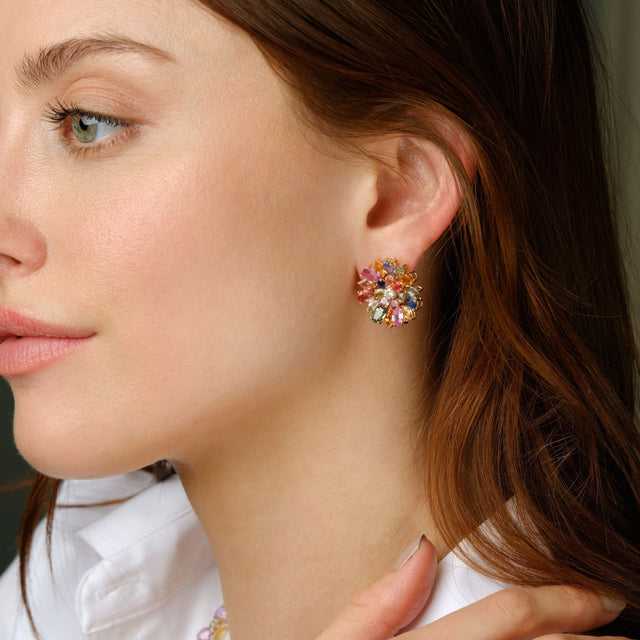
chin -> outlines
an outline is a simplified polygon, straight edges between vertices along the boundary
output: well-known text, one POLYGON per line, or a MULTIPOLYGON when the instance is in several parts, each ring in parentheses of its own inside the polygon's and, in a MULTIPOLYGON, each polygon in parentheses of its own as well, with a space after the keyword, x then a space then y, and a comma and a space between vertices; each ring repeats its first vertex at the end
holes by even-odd
POLYGON ((89 479, 116 475, 137 469, 147 464, 137 465, 133 457, 125 458, 122 454, 122 447, 118 447, 115 442, 110 448, 104 438, 96 437, 96 429, 78 429, 68 422, 53 424, 50 414, 39 420, 37 415, 21 412, 17 403, 14 421, 14 437, 17 448, 24 459, 37 471, 49 477, 59 479, 89 479))

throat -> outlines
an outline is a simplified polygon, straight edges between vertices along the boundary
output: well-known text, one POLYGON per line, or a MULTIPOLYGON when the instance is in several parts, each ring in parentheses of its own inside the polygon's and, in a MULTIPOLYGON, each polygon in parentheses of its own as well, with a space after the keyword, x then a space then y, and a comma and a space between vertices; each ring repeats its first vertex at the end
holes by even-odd
POLYGON ((232 496, 220 491, 201 496, 185 481, 185 486, 206 529, 219 569, 231 637, 235 640, 257 640, 266 637, 295 640, 318 635, 355 595, 392 569, 401 553, 423 533, 433 541, 436 536, 419 490, 412 495, 406 490, 407 482, 400 482, 401 492, 389 476, 340 479, 337 467, 328 477, 326 469, 306 468, 304 475, 283 468, 277 477, 265 473, 260 482, 254 470, 252 483, 243 475, 225 481, 224 486, 233 487, 232 496))
POLYGON ((379 403, 380 390, 370 382, 370 372, 377 369, 368 342, 358 349, 360 361, 353 353, 344 358, 343 371, 336 367, 326 377, 295 388, 292 393, 226 424, 204 430, 200 441, 190 440, 179 461, 172 461, 209 539, 221 576, 223 596, 232 640, 262 640, 265 636, 286 640, 316 637, 358 593, 391 570, 402 552, 424 533, 441 553, 424 494, 423 476, 415 465, 415 423, 422 411, 422 390, 413 383, 423 365, 410 367, 403 360, 385 385, 385 403, 379 403), (353 387, 362 391, 354 396, 353 387))

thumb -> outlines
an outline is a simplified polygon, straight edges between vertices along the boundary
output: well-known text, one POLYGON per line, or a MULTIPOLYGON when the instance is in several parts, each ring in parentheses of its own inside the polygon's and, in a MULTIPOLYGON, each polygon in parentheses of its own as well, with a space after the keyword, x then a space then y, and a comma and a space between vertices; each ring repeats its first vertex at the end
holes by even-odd
POLYGON ((316 640, 386 640, 411 623, 423 608, 430 594, 436 574, 437 556, 434 548, 423 535, 416 550, 400 568, 382 578, 356 597, 316 640))

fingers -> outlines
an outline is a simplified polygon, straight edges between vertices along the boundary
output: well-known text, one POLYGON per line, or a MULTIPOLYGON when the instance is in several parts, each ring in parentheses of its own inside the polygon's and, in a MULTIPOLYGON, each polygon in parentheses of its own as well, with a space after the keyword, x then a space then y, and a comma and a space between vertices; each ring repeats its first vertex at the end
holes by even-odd
MULTIPOLYGON (((534 640, 593 640, 594 636, 589 636, 569 634, 553 634, 536 637, 534 640)), ((630 639, 621 637, 605 636, 597 636, 598 640, 630 640, 630 639)))
POLYGON ((405 565, 381 579, 355 598, 334 621, 316 640, 386 640, 414 620, 425 604, 432 588, 436 573, 437 558, 434 547, 423 537, 418 549, 405 565))
MULTIPOLYGON (((588 636, 574 635, 608 624, 616 618, 623 603, 603 599, 593 593, 569 586, 505 589, 421 628, 396 636, 403 640, 539 640, 587 640, 588 636)), ((387 640, 412 622, 422 610, 431 591, 436 573, 436 554, 432 546, 423 539, 418 550, 402 568, 386 576, 357 597, 316 640, 387 640)), ((627 640, 623 638, 607 637, 600 640, 627 640)))
MULTIPOLYGON (((570 586, 554 586, 527 589, 517 588, 503 590, 436 621, 427 626, 399 636, 403 640, 458 640, 462 638, 469 640, 527 640, 565 632, 579 633, 605 625, 612 621, 618 614, 606 610, 602 598, 592 593, 570 586)), ((560 638, 567 640, 567 636, 547 636, 547 640, 560 638)))

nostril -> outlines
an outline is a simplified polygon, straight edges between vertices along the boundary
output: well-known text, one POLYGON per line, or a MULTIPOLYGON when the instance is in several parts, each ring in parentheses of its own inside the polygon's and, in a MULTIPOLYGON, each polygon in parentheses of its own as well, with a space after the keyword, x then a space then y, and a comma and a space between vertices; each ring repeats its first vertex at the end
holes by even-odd
POLYGON ((45 262, 47 253, 46 242, 39 230, 26 221, 12 216, 0 218, 0 275, 5 276, 24 277, 39 269, 45 262))
POLYGON ((0 274, 5 273, 15 273, 19 274, 21 269, 21 261, 9 255, 5 254, 0 254, 0 274))
POLYGON ((22 263, 19 260, 11 256, 4 254, 0 254, 0 267, 3 266, 12 267, 16 267, 22 263))

